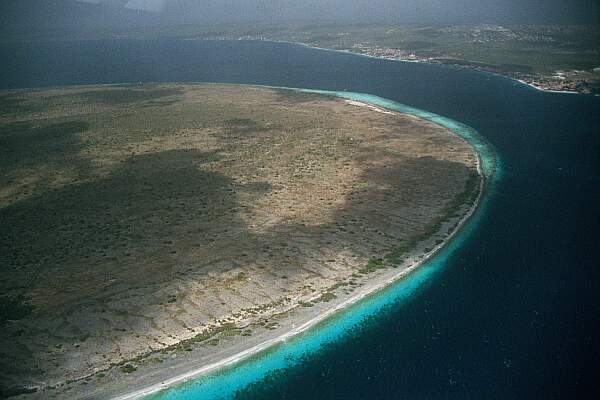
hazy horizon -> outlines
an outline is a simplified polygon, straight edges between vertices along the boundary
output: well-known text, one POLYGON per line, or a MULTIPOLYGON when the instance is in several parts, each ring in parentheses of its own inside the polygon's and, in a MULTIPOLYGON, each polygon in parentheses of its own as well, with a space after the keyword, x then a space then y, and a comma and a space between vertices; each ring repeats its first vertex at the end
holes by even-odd
POLYGON ((600 8, 598 2, 593 0, 566 1, 562 0, 489 0, 485 1, 469 0, 307 0, 303 1, 289 0, 60 0, 5 0, 0 7, 0 22, 4 33, 22 33, 64 30, 71 31, 98 29, 125 29, 131 27, 163 25, 192 24, 212 25, 238 23, 363 23, 481 23, 504 24, 599 24, 600 8))

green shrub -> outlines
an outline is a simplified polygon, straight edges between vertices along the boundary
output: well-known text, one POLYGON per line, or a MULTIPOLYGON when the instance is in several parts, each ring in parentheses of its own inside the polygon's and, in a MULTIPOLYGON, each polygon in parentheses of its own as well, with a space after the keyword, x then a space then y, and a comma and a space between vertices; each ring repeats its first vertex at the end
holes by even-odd
POLYGON ((137 370, 137 368, 131 364, 125 364, 119 369, 124 373, 131 373, 137 370))
POLYGON ((386 268, 386 264, 383 259, 377 259, 373 258, 369 260, 369 261, 366 265, 359 270, 359 273, 363 274, 367 274, 371 273, 380 269, 386 268))

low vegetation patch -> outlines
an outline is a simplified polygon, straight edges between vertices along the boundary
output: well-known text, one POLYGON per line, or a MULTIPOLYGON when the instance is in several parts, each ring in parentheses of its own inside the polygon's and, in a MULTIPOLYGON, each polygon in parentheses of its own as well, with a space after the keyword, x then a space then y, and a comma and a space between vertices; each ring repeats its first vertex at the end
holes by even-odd
POLYGON ((316 299, 313 301, 318 302, 328 302, 338 297, 333 293, 329 291, 328 291, 324 293, 316 299))
POLYGON ((387 267, 387 265, 384 259, 379 259, 371 258, 365 266, 361 268, 358 272, 362 274, 369 274, 378 270, 383 269, 387 267))
POLYGON ((120 367, 121 372, 126 373, 132 373, 136 371, 137 369, 138 368, 131 364, 126 364, 120 367))

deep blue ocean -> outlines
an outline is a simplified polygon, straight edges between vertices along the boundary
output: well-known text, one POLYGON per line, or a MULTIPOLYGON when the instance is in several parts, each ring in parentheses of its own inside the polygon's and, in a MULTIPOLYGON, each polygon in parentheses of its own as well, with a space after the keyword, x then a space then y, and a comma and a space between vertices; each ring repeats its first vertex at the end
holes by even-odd
POLYGON ((506 79, 481 73, 434 66, 380 60, 280 43, 167 40, 139 41, 120 40, 11 45, 0 46, 0 88, 15 88, 78 84, 163 81, 201 81, 243 83, 369 93, 442 115, 473 127, 493 145, 503 161, 503 172, 472 232, 444 261, 443 268, 405 299, 361 325, 358 331, 325 347, 303 361, 237 393, 239 399, 493 399, 600 398, 596 367, 600 359, 600 255, 600 97, 544 93, 506 79))

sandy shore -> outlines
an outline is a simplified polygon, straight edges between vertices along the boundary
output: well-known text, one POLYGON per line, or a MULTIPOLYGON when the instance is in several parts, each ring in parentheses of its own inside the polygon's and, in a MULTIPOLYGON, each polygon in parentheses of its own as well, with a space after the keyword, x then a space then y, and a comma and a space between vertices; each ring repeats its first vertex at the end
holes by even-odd
MULTIPOLYGON (((249 346, 241 343, 236 346, 232 354, 205 364, 200 367, 189 370, 189 361, 182 365, 165 368, 161 377, 154 375, 137 379, 134 386, 122 394, 115 394, 111 398, 115 400, 127 400, 138 399, 186 382, 223 368, 243 361, 251 356, 266 350, 277 344, 285 341, 313 327, 322 321, 358 302, 368 296, 375 295, 379 291, 409 274, 432 258, 456 236, 478 207, 483 194, 485 181, 481 171, 481 161, 478 153, 477 162, 477 169, 481 178, 477 197, 474 203, 457 219, 449 221, 448 225, 454 226, 450 233, 445 234, 443 241, 431 248, 432 242, 439 237, 438 234, 420 244, 412 250, 404 263, 396 269, 386 271, 375 277, 369 277, 368 282, 362 283, 356 292, 347 297, 340 296, 335 301, 328 303, 329 307, 305 309, 293 318, 289 318, 284 329, 273 331, 271 335, 261 335, 259 343, 249 346), (151 378, 156 383, 150 383, 151 378)), ((378 106, 361 102, 347 101, 351 104, 387 113, 393 113, 378 106)), ((440 231, 444 231, 448 228, 444 225, 440 231)), ((94 396, 85 398, 98 398, 94 396)))

